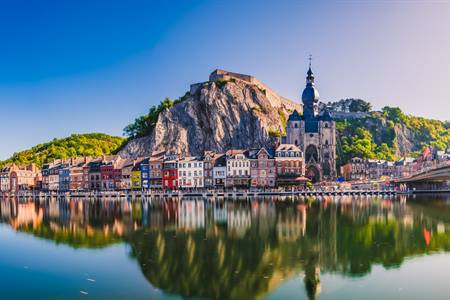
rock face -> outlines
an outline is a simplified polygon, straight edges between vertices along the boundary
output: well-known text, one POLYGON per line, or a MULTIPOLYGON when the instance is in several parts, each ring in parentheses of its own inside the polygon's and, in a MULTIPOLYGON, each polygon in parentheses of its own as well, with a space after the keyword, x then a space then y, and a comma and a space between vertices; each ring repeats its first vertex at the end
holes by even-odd
POLYGON ((153 152, 168 151, 178 154, 195 155, 201 155, 206 150, 212 150, 223 152, 231 148, 272 147, 277 141, 277 134, 284 132, 287 118, 295 108, 301 113, 302 109, 301 105, 278 95, 265 85, 251 76, 233 73, 221 70, 215 70, 211 75, 209 81, 192 85, 189 98, 160 113, 158 120, 149 136, 132 140, 118 153, 123 157, 132 157, 149 155, 153 152))

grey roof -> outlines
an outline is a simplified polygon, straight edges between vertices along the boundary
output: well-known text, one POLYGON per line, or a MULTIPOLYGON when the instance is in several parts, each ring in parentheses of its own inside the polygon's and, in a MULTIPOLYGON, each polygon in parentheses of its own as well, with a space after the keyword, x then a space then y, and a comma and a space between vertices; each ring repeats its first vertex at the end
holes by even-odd
POLYGON ((288 121, 298 121, 302 120, 302 116, 299 114, 297 110, 293 110, 295 111, 289 116, 288 121))

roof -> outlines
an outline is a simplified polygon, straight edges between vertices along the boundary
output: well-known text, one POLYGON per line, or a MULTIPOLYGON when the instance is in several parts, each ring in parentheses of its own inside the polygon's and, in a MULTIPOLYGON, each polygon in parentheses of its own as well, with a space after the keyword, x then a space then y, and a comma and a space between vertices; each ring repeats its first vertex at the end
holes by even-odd
POLYGON ((217 158, 214 161, 214 167, 225 167, 226 165, 226 155, 224 154, 217 154, 217 158))
POLYGON ((295 111, 289 116, 288 121, 298 121, 302 120, 302 116, 299 114, 297 110, 293 110, 295 111))
POLYGON ((180 162, 186 162, 195 161, 199 161, 201 160, 197 157, 193 156, 189 156, 189 157, 180 158, 179 161, 180 162))
POLYGON ((276 151, 297 151, 301 152, 300 148, 294 144, 281 144, 277 147, 276 151))
POLYGON ((237 155, 242 154, 246 156, 250 153, 249 152, 248 150, 240 149, 231 149, 227 151, 226 152, 226 156, 229 157, 235 157, 237 155))
POLYGON ((257 159, 261 152, 266 152, 269 158, 273 158, 274 156, 274 151, 272 150, 267 149, 266 147, 262 147, 262 148, 253 149, 249 150, 249 152, 248 156, 252 159, 257 159))

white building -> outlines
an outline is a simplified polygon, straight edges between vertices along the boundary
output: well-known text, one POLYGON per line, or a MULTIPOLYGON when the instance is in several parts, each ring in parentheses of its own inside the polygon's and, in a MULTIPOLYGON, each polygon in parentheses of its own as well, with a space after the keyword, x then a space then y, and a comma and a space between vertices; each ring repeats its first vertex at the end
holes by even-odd
POLYGON ((8 167, 7 167, 0 171, 0 191, 4 191, 3 192, 11 190, 10 189, 10 172, 8 167))
POLYGON ((230 150, 226 152, 227 177, 226 180, 226 186, 234 186, 249 187, 250 183, 250 160, 247 155, 248 154, 246 150, 230 150))
POLYGON ((226 182, 227 169, 226 162, 226 157, 223 153, 221 156, 217 158, 214 162, 213 171, 213 185, 216 187, 224 187, 226 182))
POLYGON ((203 170, 204 166, 202 161, 195 157, 186 157, 178 160, 178 186, 181 188, 204 188, 204 175, 203 170))

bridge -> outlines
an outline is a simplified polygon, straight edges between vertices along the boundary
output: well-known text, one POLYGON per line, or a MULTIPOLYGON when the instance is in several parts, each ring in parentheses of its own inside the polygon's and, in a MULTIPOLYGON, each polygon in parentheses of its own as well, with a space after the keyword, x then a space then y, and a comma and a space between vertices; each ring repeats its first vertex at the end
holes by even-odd
POLYGON ((399 178, 394 178, 393 181, 396 185, 405 185, 409 188, 413 188, 425 190, 437 190, 441 189, 446 186, 446 182, 450 180, 450 162, 446 161, 436 163, 434 162, 414 172, 412 172, 407 176, 399 178))

